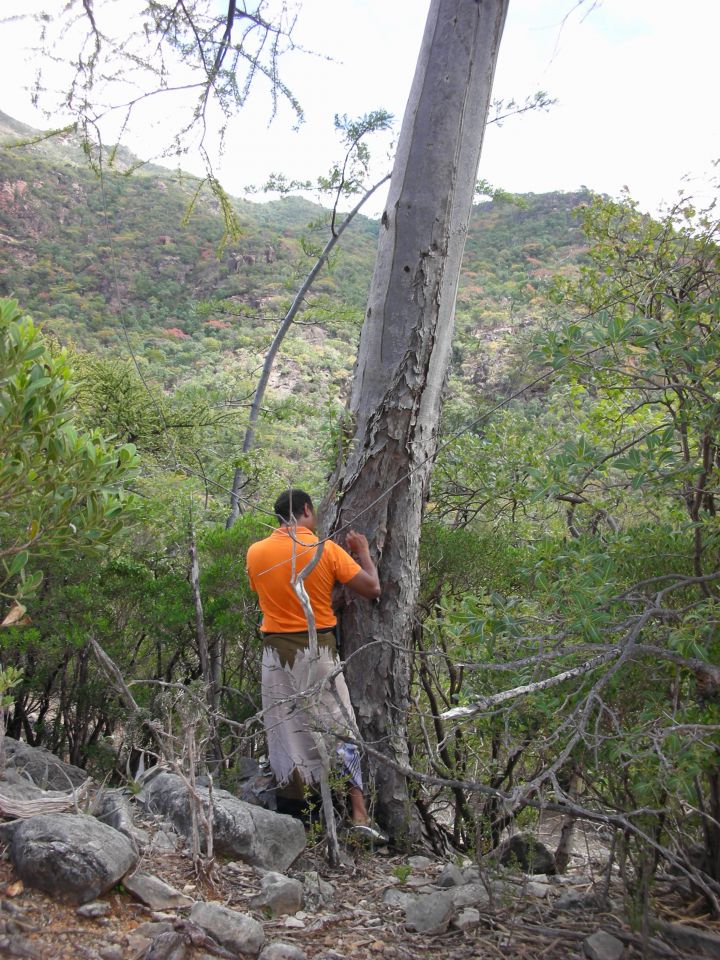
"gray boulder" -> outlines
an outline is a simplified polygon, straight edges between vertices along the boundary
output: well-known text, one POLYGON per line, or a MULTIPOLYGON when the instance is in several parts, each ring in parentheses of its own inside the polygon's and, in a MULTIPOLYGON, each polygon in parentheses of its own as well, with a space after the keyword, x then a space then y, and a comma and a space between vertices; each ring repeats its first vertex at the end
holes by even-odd
POLYGON ((436 882, 437 886, 444 888, 449 888, 455 886, 460 886, 467 882, 461 870, 454 864, 448 862, 444 867, 436 882))
POLYGON ((463 910, 452 922, 453 927, 462 931, 470 931, 476 929, 480 923, 480 913, 476 908, 468 907, 463 910))
POLYGON ((109 913, 111 908, 109 903, 104 901, 91 901, 80 906, 76 910, 76 914, 84 918, 93 919, 104 917, 109 913))
POLYGON ((193 901, 173 887, 153 875, 138 871, 125 877, 123 881, 124 886, 132 896, 155 911, 176 908, 190 905, 193 901))
POLYGON ((452 900, 456 908, 475 907, 482 909, 486 909, 490 905, 492 896, 496 892, 494 883, 490 892, 484 883, 476 882, 474 883, 467 883, 460 886, 449 888, 448 893, 452 900))
POLYGON ((497 860, 503 865, 515 865, 524 872, 532 874, 547 874, 552 875, 556 873, 556 868, 554 856, 547 847, 530 834, 518 834, 511 837, 499 845, 491 854, 491 858, 497 860))
POLYGON ((697 955, 717 958, 720 957, 720 935, 709 930, 704 930, 681 923, 670 923, 658 920, 653 922, 653 926, 662 936, 666 940, 670 942, 680 950, 697 955))
POLYGON ((624 953, 624 946, 623 942, 605 931, 599 930, 594 933, 583 941, 583 949, 588 960, 622 960, 624 953))
POLYGON ((383 903, 392 908, 399 908, 405 911, 409 903, 414 899, 414 895, 407 891, 400 890, 395 887, 388 887, 383 894, 383 903))
POLYGON ((128 837, 134 845, 138 844, 134 825, 132 808, 129 800, 122 790, 108 790, 102 789, 97 793, 91 812, 97 819, 128 837))
POLYGON ((603 893, 596 891, 580 891, 571 889, 556 900, 554 905, 557 910, 568 911, 607 912, 610 908, 610 901, 603 893))
POLYGON ((15 770, 23 774, 37 786, 44 790, 66 791, 79 786, 88 778, 86 772, 76 766, 65 763, 42 747, 33 747, 23 742, 6 737, 5 741, 6 763, 8 770, 15 770))
POLYGON ((259 960, 307 960, 306 955, 300 948, 292 944, 279 941, 276 941, 264 947, 259 957, 259 960))
POLYGON ((303 897, 304 893, 303 884, 298 880, 290 878, 273 871, 268 871, 261 877, 261 893, 252 900, 252 907, 257 908, 269 908, 273 917, 295 913, 300 910, 303 904, 303 897))
POLYGON ((265 939, 262 925, 251 917, 215 903, 196 902, 191 911, 190 919, 229 951, 241 954, 257 955, 264 945, 265 939))
POLYGON ((66 813, 40 815, 20 823, 14 830, 8 851, 10 859, 23 883, 37 888, 54 897, 77 905, 89 902, 111 889, 137 862, 139 856, 127 837, 92 817, 66 813))
POLYGON ((186 938, 182 933, 175 931, 166 931, 153 938, 142 954, 141 960, 187 960, 191 957, 192 949, 186 938))
POLYGON ((455 907, 452 897, 446 892, 438 892, 434 894, 413 897, 407 902, 405 924, 408 929, 431 935, 445 933, 455 913, 455 907))
MULTIPOLYGON (((253 865, 272 870, 285 871, 305 849, 305 833, 302 823, 292 817, 275 813, 237 799, 225 791, 214 791, 213 796, 213 837, 215 850, 221 854, 241 859, 253 865)), ((191 835, 191 806, 187 788, 181 778, 169 773, 161 772, 143 786, 139 799, 149 812, 160 813, 169 820, 178 831, 187 837, 191 835)), ((204 788, 196 788, 206 808, 209 804, 209 791, 204 788)))
MULTIPOLYGON (((48 791, 43 790, 14 770, 6 770, 6 776, 0 779, 0 794, 9 799, 23 801, 31 801, 43 798, 48 795, 48 791)), ((57 791, 52 794, 57 795, 62 792, 57 791)))
POLYGON ((335 890, 332 884, 320 877, 316 871, 307 871, 304 875, 304 903, 306 907, 312 910, 320 910, 333 906, 335 895, 335 890))

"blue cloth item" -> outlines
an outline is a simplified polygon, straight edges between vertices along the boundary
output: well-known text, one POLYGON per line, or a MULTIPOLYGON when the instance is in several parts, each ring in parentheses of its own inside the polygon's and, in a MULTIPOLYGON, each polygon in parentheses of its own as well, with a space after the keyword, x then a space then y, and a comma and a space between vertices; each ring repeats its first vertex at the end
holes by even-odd
POLYGON ((360 754, 357 747, 353 744, 342 742, 337 746, 337 753, 342 762, 342 774, 347 777, 351 784, 361 790, 363 789, 360 754))

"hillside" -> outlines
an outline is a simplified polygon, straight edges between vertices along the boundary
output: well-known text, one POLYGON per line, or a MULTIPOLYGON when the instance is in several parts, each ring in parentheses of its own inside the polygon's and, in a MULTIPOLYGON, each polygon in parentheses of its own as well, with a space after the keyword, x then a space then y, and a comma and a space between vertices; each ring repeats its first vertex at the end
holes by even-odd
MULTIPOLYGON (((232 198, 240 233, 223 244, 224 221, 216 198, 185 173, 139 165, 125 150, 101 169, 93 169, 74 135, 38 139, 39 133, 0 114, 0 248, 0 295, 14 297, 59 341, 76 349, 128 359, 131 349, 148 380, 167 392, 185 383, 242 397, 255 383, 258 366, 293 295, 327 236, 327 210, 298 196, 263 204, 232 198)), ((572 269, 582 255, 582 238, 573 210, 588 197, 584 194, 527 195, 514 202, 489 202, 476 206, 471 221, 458 299, 451 392, 473 404, 479 392, 503 390, 519 331, 534 324, 542 312, 542 293, 554 271, 572 269)), ((267 404, 289 425, 284 441, 277 430, 273 443, 290 444, 285 454, 295 460, 317 450, 318 436, 327 430, 328 414, 342 396, 350 375, 375 253, 378 222, 358 215, 311 292, 300 319, 284 343, 271 380, 267 404)))

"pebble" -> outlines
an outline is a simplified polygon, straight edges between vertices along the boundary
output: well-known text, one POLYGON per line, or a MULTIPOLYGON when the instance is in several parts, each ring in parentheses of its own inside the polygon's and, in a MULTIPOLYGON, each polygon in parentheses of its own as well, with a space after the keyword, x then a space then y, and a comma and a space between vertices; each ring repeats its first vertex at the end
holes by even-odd
POLYGON ((99 956, 104 960, 124 960, 124 953, 121 947, 117 945, 109 945, 99 949, 99 956))
POLYGON ((623 942, 605 931, 600 930, 583 940, 583 949, 588 960, 621 960, 624 954, 624 946, 623 942))
POLYGON ((453 919, 452 926, 462 931, 469 931, 478 927, 480 922, 480 914, 478 910, 474 908, 466 908, 460 912, 458 916, 453 919))
POLYGON ((79 916, 86 918, 96 919, 106 916, 110 909, 110 904, 102 901, 92 901, 77 908, 75 912, 79 916))
POLYGON ((549 888, 549 884, 533 881, 527 882, 526 891, 527 895, 540 899, 548 897, 549 888))
POLYGON ((306 955, 300 948, 293 944, 276 941, 264 947, 259 956, 258 960, 306 960, 306 955))
POLYGON ((454 863, 447 863, 444 867, 436 881, 437 886, 444 888, 463 885, 466 881, 463 873, 454 863))
POLYGON ((9 900, 4 899, 0 901, 0 910, 15 915, 22 913, 22 909, 16 904, 9 900))

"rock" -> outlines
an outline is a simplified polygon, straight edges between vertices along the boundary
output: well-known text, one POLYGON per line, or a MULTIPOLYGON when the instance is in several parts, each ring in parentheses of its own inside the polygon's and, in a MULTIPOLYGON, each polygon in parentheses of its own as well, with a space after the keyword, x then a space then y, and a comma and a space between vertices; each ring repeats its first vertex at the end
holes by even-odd
POLYGON ((444 867, 436 881, 436 885, 442 888, 446 888, 463 885, 466 881, 462 872, 455 864, 447 863, 444 867))
POLYGON ((258 805, 273 811, 277 810, 277 801, 274 777, 267 769, 263 769, 257 761, 248 757, 239 757, 237 763, 235 773, 237 780, 234 790, 239 799, 249 803, 258 805))
POLYGON ((91 901, 77 908, 75 912, 79 916, 86 918, 94 919, 106 916, 110 909, 110 904, 103 901, 91 901))
MULTIPOLYGON (((491 895, 484 883, 466 883, 461 886, 450 888, 447 893, 451 898, 456 908, 460 909, 469 906, 478 907, 482 909, 489 907, 491 900, 491 895)), ((493 887, 492 891, 494 895, 501 892, 493 887)))
POLYGON ((462 931, 470 931, 478 927, 480 922, 480 914, 477 909, 469 907, 461 911, 457 917, 452 921, 452 925, 456 928, 462 931))
POLYGON ((428 876, 410 876, 405 882, 405 886, 415 890, 413 892, 419 892, 424 888, 430 885, 434 886, 434 885, 428 876))
POLYGON ((304 891, 302 882, 287 877, 276 872, 268 871, 261 877, 261 893, 252 899, 252 907, 257 908, 266 907, 270 909, 272 916, 276 917, 281 915, 294 914, 302 908, 304 891))
POLYGON ((152 939, 142 955, 141 960, 187 960, 191 955, 191 948, 186 938, 181 932, 169 931, 160 934, 152 939))
POLYGON ((138 854, 124 835, 89 816, 65 813, 57 813, 38 816, 22 822, 14 832, 8 853, 20 878, 26 883, 62 900, 77 904, 83 904, 95 899, 110 889, 137 863, 138 854))
POLYGON ((408 857, 408 864, 414 869, 421 870, 425 870, 432 864, 432 860, 426 856, 418 855, 408 857))
POLYGON ((0 956, 7 957, 27 958, 27 960, 43 960, 43 954, 41 954, 39 948, 28 939, 19 935, 0 935, 0 956))
POLYGON ((527 895, 540 899, 548 897, 549 888, 549 884, 535 881, 530 881, 525 885, 524 889, 527 895))
POLYGON ((134 825, 132 808, 128 799, 121 790, 100 790, 96 797, 91 812, 97 819, 127 836, 133 844, 137 845, 136 831, 134 825))
POLYGON ((606 912, 611 907, 608 898, 602 894, 592 891, 586 892, 575 890, 570 890, 557 899, 555 903, 555 908, 559 910, 581 910, 593 912, 606 912))
POLYGON ((446 931, 455 912, 455 906, 452 898, 447 892, 438 892, 431 895, 424 895, 412 897, 408 903, 406 909, 405 925, 410 930, 431 935, 440 934, 446 931))
POLYGON ((140 871, 127 875, 123 880, 123 885, 137 900, 154 910, 162 910, 192 905, 193 901, 168 884, 152 875, 140 871))
POLYGON ((334 906, 335 890, 332 884, 322 879, 316 871, 309 871, 304 874, 304 902, 307 908, 315 911, 334 906))
POLYGON ((496 859, 503 865, 516 865, 524 872, 534 874, 556 874, 554 855, 541 842, 531 835, 527 834, 517 834, 500 844, 491 854, 492 859, 496 859))
POLYGON ((150 849, 157 851, 175 851, 177 848, 178 835, 174 832, 169 832, 161 829, 155 833, 150 842, 150 849))
POLYGON ((150 945, 150 939, 131 932, 125 937, 128 949, 127 953, 123 952, 123 957, 128 956, 135 958, 140 957, 145 949, 150 945))
POLYGON ((163 933, 174 931, 173 923, 169 921, 147 921, 140 924, 132 931, 134 936, 143 937, 151 940, 163 933))
MULTIPOLYGON (((4 796, 11 799, 24 801, 35 800, 48 795, 46 791, 37 786, 16 771, 12 770, 7 771, 8 777, 3 777, 0 783, 0 792, 4 796)), ((60 791, 55 791, 56 796, 60 791)))
POLYGON ((481 878, 480 870, 477 865, 472 865, 462 870, 463 882, 468 883, 480 882, 481 878))
POLYGON ((53 790, 65 792, 84 783, 87 778, 87 773, 78 767, 63 762, 42 747, 32 747, 25 743, 5 737, 6 766, 8 770, 13 769, 24 774, 37 786, 45 790, 53 790))
POLYGON ((264 945, 265 938, 262 925, 249 916, 214 903, 196 902, 190 913, 190 919, 229 951, 256 956, 264 945))
POLYGON ((306 925, 304 920, 296 916, 288 916, 285 920, 283 925, 289 928, 304 929, 306 925))
POLYGON ((591 960, 621 960, 624 953, 624 943, 605 931, 600 930, 588 937, 583 942, 583 949, 586 956, 591 960))
POLYGON ((652 926, 666 939, 684 951, 715 958, 720 957, 720 936, 708 930, 704 930, 684 924, 670 923, 663 921, 656 921, 652 926))
MULTIPOLYGON (((8 913, 14 916, 23 913, 21 907, 9 900, 5 899, 0 899, 0 911, 8 913)), ((6 889, 6 896, 7 894, 7 887, 6 889)))
POLYGON ((99 948, 99 956, 104 960, 124 960, 124 952, 120 946, 116 945, 110 945, 99 948))
POLYGON ((293 944, 276 941, 264 947, 259 956, 258 960, 307 960, 306 954, 299 948, 293 944))
MULTIPOLYGON (((305 833, 302 823, 292 817, 275 813, 234 798, 225 791, 220 791, 220 796, 214 794, 213 815, 214 845, 216 852, 245 860, 251 864, 278 871, 286 870, 305 849, 305 833)), ((161 772, 143 786, 140 798, 150 812, 157 812, 168 818, 176 829, 186 837, 191 835, 190 800, 186 786, 177 775, 161 772)), ((205 804, 209 803, 208 790, 198 787, 198 792, 205 804)))
POLYGON ((414 899, 414 896, 408 892, 399 890, 394 887, 389 887, 384 891, 383 898, 383 902, 387 905, 394 908, 406 909, 409 902, 414 899))

